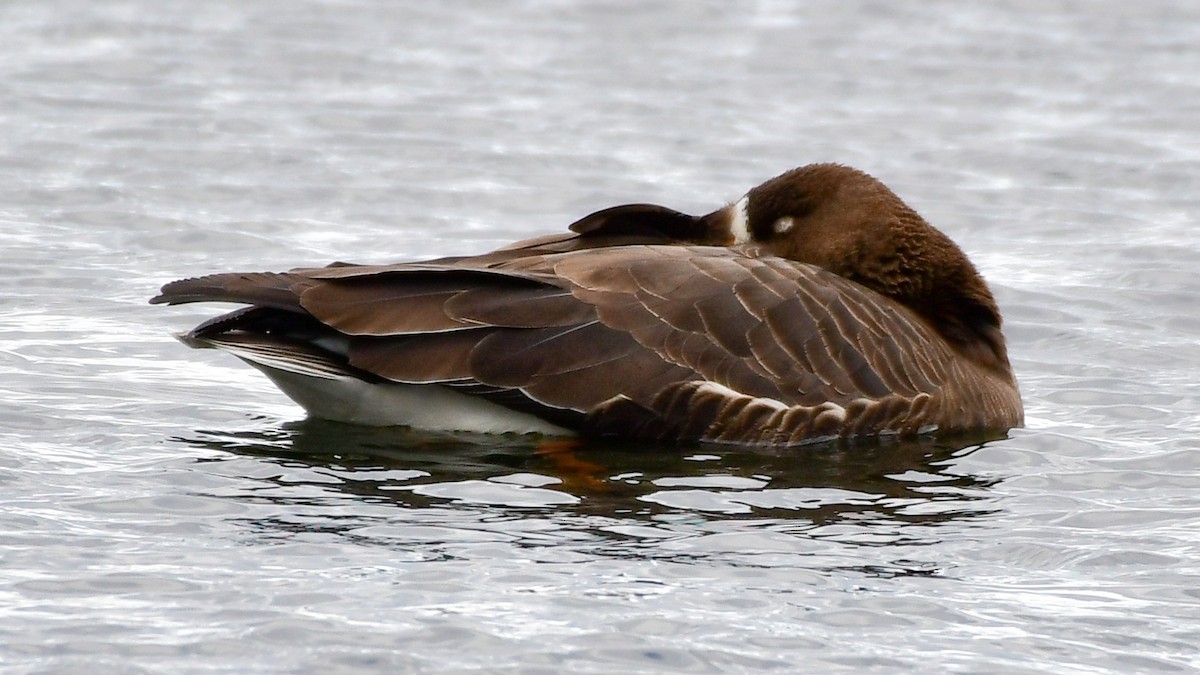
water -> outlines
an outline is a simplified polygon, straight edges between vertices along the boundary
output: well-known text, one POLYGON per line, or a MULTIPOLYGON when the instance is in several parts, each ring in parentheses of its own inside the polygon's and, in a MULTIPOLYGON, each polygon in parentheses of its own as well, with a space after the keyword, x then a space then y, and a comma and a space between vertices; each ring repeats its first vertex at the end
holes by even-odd
POLYGON ((373 670, 544 672, 804 671, 1141 672, 1200 669, 1200 234, 1200 6, 1174 2, 839 2, 674 3, 513 1, 486 3, 56 1, 0 4, 0 670, 7 672, 335 672, 373 670), (144 304, 162 282, 199 273, 469 253, 561 227, 582 214, 615 203, 646 200, 704 213, 783 169, 814 161, 841 161, 874 173, 968 250, 999 296, 1029 424, 1002 437, 784 452, 590 445, 572 453, 549 452, 527 439, 427 435, 302 421, 301 412, 252 370, 221 354, 186 350, 169 336, 211 313, 208 307, 156 308, 144 304))

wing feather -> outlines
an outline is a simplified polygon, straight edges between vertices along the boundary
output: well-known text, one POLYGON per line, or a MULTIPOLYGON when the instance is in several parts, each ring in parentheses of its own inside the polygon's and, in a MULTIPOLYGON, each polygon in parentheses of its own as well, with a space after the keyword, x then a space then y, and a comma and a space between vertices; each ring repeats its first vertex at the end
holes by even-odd
POLYGON ((819 268, 772 258, 731 255, 726 250, 697 247, 630 247, 593 252, 584 260, 563 255, 553 269, 574 284, 575 296, 595 306, 597 315, 605 324, 628 332, 642 345, 668 360, 695 370, 699 379, 712 381, 750 395, 776 398, 790 405, 812 405, 829 400, 845 406, 857 398, 877 399, 894 394, 909 396, 928 390, 945 375, 937 367, 911 361, 936 362, 945 354, 925 353, 938 343, 931 330, 873 293, 819 268))
POLYGON ((223 273, 174 281, 163 286, 159 295, 151 299, 151 304, 179 304, 195 302, 230 302, 260 305, 288 311, 302 311, 298 302, 299 294, 313 282, 297 273, 223 273))
MULTIPOLYGON (((636 429, 634 436, 781 443, 801 442, 816 436, 912 428, 931 414, 931 395, 947 377, 963 378, 943 341, 914 314, 851 282, 812 266, 715 247, 639 245, 574 249, 576 239, 563 238, 488 256, 389 266, 338 266, 276 274, 227 274, 168 283, 156 302, 228 300, 294 313, 308 312, 328 335, 340 334, 346 351, 301 358, 310 370, 346 368, 400 383, 441 383, 516 409, 578 422, 597 432, 636 429)), ((214 323, 208 333, 220 334, 223 326, 251 328, 257 316, 214 323)), ((286 349, 240 346, 261 359, 277 359, 286 349)), ((980 399, 980 409, 1000 404, 980 399)))
POLYGON ((355 337, 350 340, 348 359, 353 366, 392 381, 407 383, 438 383, 470 381, 472 377, 470 362, 471 350, 489 331, 480 329, 467 331, 439 332, 381 337, 355 337))
POLYGON ((595 319, 595 309, 572 296, 570 290, 552 286, 525 287, 517 289, 501 286, 477 286, 457 293, 445 302, 444 309, 447 316, 458 321, 478 325, 502 326, 516 328, 535 328, 577 325, 595 319))
POLYGON ((497 330, 478 342, 472 352, 470 363, 472 375, 478 381, 499 386, 522 387, 547 376, 564 374, 630 357, 637 351, 637 345, 624 333, 613 330, 594 320, 580 325, 522 330, 497 330))

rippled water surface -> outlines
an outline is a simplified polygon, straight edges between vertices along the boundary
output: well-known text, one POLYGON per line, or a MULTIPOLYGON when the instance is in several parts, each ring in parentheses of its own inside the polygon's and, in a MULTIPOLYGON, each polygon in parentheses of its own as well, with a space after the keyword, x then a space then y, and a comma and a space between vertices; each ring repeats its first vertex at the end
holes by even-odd
POLYGON ((808 671, 1143 672, 1200 669, 1200 165, 1200 6, 1171 0, 995 3, 502 1, 489 3, 52 1, 0 3, 0 665, 5 672, 331 672, 377 670, 544 672, 808 671), (511 239, 552 231, 603 205, 645 200, 705 213, 781 170, 813 161, 841 161, 873 172, 967 250, 999 296, 1029 423, 1005 436, 782 451, 592 445, 565 452, 527 439, 429 435, 310 422, 262 377, 224 354, 188 351, 170 337, 212 311, 145 305, 162 282, 199 273, 482 252, 511 239))

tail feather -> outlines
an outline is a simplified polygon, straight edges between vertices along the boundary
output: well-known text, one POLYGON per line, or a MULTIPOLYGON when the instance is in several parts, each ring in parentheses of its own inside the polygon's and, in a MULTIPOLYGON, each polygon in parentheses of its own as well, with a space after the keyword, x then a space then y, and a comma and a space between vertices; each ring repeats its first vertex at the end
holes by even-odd
POLYGON ((207 301, 240 303, 270 307, 291 311, 302 311, 298 300, 303 290, 315 283, 310 278, 293 273, 223 273, 171 282, 163 286, 159 295, 150 300, 151 304, 178 304, 207 301))
POLYGON ((185 344, 198 348, 216 348, 233 354, 250 363, 300 375, 324 379, 355 378, 369 382, 378 382, 383 380, 352 367, 323 350, 291 341, 276 339, 271 336, 237 331, 211 336, 197 336, 190 333, 177 336, 185 344))

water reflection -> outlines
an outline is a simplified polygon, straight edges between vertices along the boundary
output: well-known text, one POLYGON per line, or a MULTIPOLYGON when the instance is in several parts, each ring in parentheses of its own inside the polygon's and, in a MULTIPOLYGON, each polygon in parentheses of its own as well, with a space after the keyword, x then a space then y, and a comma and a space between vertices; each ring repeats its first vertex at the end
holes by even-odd
POLYGON ((179 442, 224 452, 205 461, 222 461, 228 452, 287 470, 257 478, 284 488, 262 498, 311 501, 314 495, 351 495, 365 503, 383 503, 418 508, 459 504, 497 509, 550 509, 560 513, 653 522, 693 516, 709 520, 782 518, 822 527, 844 522, 931 525, 954 519, 975 518, 991 512, 987 489, 995 481, 955 471, 956 460, 974 452, 997 438, 981 436, 849 444, 828 444, 789 450, 712 446, 663 446, 593 442, 554 442, 532 437, 429 433, 399 428, 379 429, 308 420, 263 430, 235 432, 199 431, 179 442))

